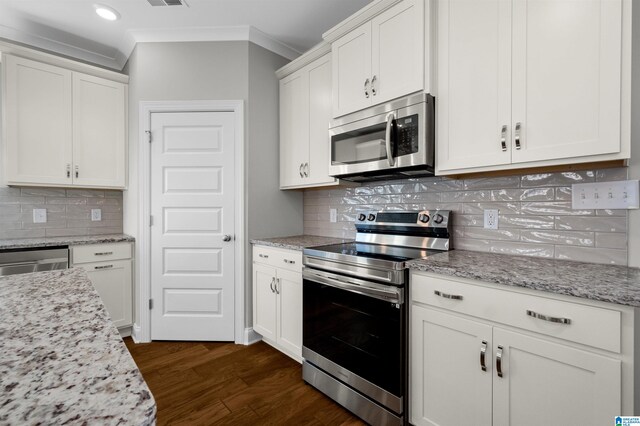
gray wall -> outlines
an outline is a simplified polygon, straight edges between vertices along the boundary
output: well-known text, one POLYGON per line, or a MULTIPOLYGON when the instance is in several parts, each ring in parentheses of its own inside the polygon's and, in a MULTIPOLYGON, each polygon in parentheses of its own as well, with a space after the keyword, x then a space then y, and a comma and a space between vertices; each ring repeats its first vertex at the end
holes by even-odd
POLYGON ((245 317, 247 327, 252 325, 251 248, 248 244, 249 238, 299 234, 302 230, 302 194, 294 192, 281 192, 278 188, 278 84, 274 72, 288 61, 284 58, 246 41, 228 42, 138 43, 124 70, 130 75, 129 100, 130 119, 129 148, 129 188, 124 195, 125 212, 124 231, 138 237, 138 201, 140 194, 137 177, 139 102, 165 100, 243 100, 245 104, 245 148, 246 186, 245 190, 247 251, 245 268, 246 276, 237 279, 245 285, 245 317))

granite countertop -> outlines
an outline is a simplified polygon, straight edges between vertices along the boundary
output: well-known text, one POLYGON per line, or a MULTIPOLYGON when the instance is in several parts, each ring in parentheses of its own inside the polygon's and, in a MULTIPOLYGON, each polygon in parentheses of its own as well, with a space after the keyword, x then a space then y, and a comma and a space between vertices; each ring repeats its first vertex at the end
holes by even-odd
POLYGON ((301 251, 305 248, 325 245, 336 244, 353 241, 353 240, 338 238, 307 235, 296 235, 298 236, 282 237, 278 238, 258 239, 251 240, 250 243, 256 245, 261 245, 279 248, 301 251))
POLYGON ((125 234, 110 234, 106 235, 82 236, 56 237, 39 238, 17 239, 4 239, 0 240, 0 250, 11 249, 28 248, 43 247, 62 246, 66 245, 70 246, 75 245, 98 244, 125 242, 134 242, 135 238, 125 234))
POLYGON ((640 307, 640 269, 614 265, 597 264, 542 258, 458 250, 436 254, 423 259, 407 262, 408 267, 415 270, 509 286, 524 288, 635 307, 640 307))
POLYGON ((0 424, 31 425, 67 424, 80 425, 153 425, 156 417, 156 404, 145 382, 108 315, 100 298, 89 280, 85 271, 78 267, 65 270, 0 277, 0 424))

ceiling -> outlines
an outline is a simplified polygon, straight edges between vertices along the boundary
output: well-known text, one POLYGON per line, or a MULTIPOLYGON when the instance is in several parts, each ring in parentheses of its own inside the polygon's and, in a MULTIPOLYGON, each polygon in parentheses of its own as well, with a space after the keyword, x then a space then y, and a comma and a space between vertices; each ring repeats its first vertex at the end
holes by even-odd
POLYGON ((166 41, 244 40, 250 40, 283 56, 293 59, 320 41, 323 33, 373 0, 186 0, 189 6, 151 6, 147 0, 0 0, 0 37, 80 59, 118 70, 122 69, 137 42, 166 41), (121 16, 121 20, 110 22, 97 16, 93 8, 96 3, 105 4, 117 10, 121 16))

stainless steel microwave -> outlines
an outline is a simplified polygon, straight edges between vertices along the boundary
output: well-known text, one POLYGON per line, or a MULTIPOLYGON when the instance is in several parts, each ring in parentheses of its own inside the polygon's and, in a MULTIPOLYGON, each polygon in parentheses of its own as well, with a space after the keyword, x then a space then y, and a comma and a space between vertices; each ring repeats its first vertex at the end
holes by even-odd
POLYGON ((435 98, 428 94, 416 94, 332 120, 330 130, 330 159, 329 174, 342 179, 358 182, 424 176, 432 176, 434 172, 435 142, 435 98))

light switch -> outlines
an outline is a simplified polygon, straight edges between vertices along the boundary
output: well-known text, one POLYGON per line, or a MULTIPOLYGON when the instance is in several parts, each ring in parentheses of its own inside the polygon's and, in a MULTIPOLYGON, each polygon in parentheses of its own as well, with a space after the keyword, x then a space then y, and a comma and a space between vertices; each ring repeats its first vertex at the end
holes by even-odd
POLYGON ((91 220, 94 221, 101 221, 101 209, 91 209, 91 220))
POLYGON ((45 209, 33 209, 33 223, 46 223, 47 221, 47 210, 45 209))
POLYGON ((635 209, 639 208, 639 180, 592 183, 578 184, 572 184, 572 209, 635 209))

